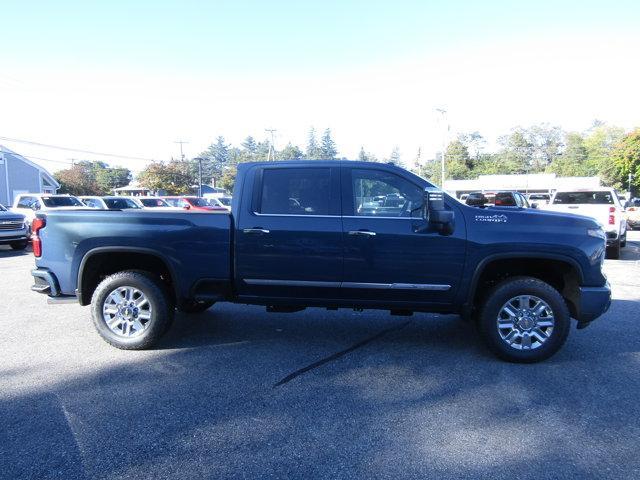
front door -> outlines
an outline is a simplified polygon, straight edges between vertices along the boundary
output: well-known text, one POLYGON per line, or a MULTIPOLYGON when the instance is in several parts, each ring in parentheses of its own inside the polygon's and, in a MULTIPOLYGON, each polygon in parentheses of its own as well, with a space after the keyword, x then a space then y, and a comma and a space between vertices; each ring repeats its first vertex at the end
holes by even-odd
POLYGON ((253 199, 244 194, 236 233, 236 265, 238 293, 242 296, 272 297, 282 299, 293 298, 300 299, 337 298, 342 277, 342 226, 340 212, 340 167, 323 167, 286 168, 278 167, 256 167, 253 177, 249 174, 243 191, 253 191, 253 199))
MULTIPOLYGON (((453 235, 443 236, 432 229, 422 229, 424 222, 421 217, 423 186, 410 176, 403 176, 399 170, 382 167, 344 167, 342 172, 343 202, 344 277, 342 285, 342 293, 345 298, 367 302, 407 302, 414 305, 425 304, 446 304, 452 302, 463 270, 465 255, 464 219, 459 218, 453 235)), ((447 208, 457 208, 449 204, 447 208)))

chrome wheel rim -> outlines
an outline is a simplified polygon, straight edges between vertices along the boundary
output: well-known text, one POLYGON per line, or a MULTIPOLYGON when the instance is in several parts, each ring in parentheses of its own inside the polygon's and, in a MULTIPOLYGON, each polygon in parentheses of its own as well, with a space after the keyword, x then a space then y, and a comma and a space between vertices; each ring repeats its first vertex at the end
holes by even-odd
POLYGON ((135 337, 143 333, 150 323, 152 311, 152 307, 145 294, 140 290, 134 287, 128 286, 122 286, 114 289, 108 294, 103 303, 103 319, 108 328, 114 333, 120 337, 129 338, 135 337))
POLYGON ((519 350, 533 350, 539 348, 545 344, 551 336, 554 326, 554 314, 548 303, 538 297, 530 295, 519 295, 508 300, 501 308, 497 317, 497 329, 502 340, 512 348, 519 350))

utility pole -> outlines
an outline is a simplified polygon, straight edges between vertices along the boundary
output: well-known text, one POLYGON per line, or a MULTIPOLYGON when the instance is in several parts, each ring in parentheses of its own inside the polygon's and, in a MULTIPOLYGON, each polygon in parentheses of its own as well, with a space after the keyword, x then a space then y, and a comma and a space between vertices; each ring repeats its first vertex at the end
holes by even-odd
POLYGON ((628 189, 629 191, 628 196, 628 200, 631 200, 632 192, 632 186, 633 174, 631 173, 629 173, 628 178, 628 189))
POLYGON ((185 144, 190 143, 187 141, 179 140, 174 142, 175 144, 179 144, 180 146, 180 154, 181 160, 185 160, 185 156, 183 152, 183 144, 185 144))
POLYGON ((442 118, 442 124, 443 132, 442 141, 441 164, 441 187, 444 191, 445 171, 445 158, 447 143, 447 136, 449 127, 447 123, 447 110, 440 108, 435 108, 436 112, 440 113, 442 118))
POLYGON ((199 161, 198 162, 198 197, 202 197, 202 163, 203 159, 200 157, 198 157, 193 160, 199 161))
POLYGON ((271 138, 268 155, 267 161, 275 160, 275 153, 274 138, 274 134, 277 130, 278 129, 269 128, 264 131, 270 133, 271 138))

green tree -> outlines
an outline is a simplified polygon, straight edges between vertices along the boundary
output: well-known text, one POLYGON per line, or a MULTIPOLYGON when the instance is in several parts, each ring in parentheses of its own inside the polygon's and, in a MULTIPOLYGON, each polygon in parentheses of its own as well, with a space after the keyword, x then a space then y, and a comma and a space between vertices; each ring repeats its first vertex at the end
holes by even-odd
POLYGON ((640 128, 638 128, 628 134, 614 147, 611 158, 616 173, 614 185, 624 189, 628 188, 628 180, 630 173, 632 176, 632 193, 637 191, 640 186, 640 128))
POLYGON ((128 185, 132 179, 132 175, 129 169, 121 167, 115 167, 113 168, 103 168, 96 170, 95 175, 96 182, 102 194, 113 194, 114 189, 128 185))
POLYGON ((482 135, 478 131, 474 131, 476 132, 461 134, 458 136, 458 140, 464 144, 467 148, 470 154, 473 159, 478 160, 482 152, 486 145, 486 141, 482 135))
POLYGON ((298 160, 303 159, 304 155, 300 148, 294 145, 289 142, 284 149, 277 153, 277 158, 283 160, 298 160))
POLYGON ((584 142, 584 137, 579 133, 575 132, 571 132, 566 134, 564 142, 565 146, 563 153, 555 158, 546 169, 547 172, 555 173, 560 176, 583 176, 587 175, 587 151, 584 142))
POLYGON ((467 146, 461 140, 455 140, 447 146, 445 158, 445 174, 447 179, 463 179, 470 178, 473 165, 467 146))
POLYGON ((378 162, 378 160, 376 156, 371 153, 365 151, 363 146, 362 148, 362 145, 359 153, 358 158, 359 161, 374 162, 378 162))
POLYGON ((587 151, 586 174, 590 176, 595 175, 599 175, 605 184, 611 184, 616 181, 617 172, 611 160, 612 154, 615 147, 624 137, 624 130, 619 127, 611 126, 598 122, 594 122, 594 126, 588 131, 584 141, 584 145, 587 151))
POLYGON ((392 150, 392 151, 390 155, 386 160, 387 163, 391 163, 397 166, 403 166, 403 164, 400 151, 398 146, 395 146, 392 150))
POLYGON ((242 143, 241 145, 244 150, 249 154, 251 155, 255 155, 257 153, 258 145, 254 138, 252 136, 248 136, 242 143))
MULTIPOLYGON (((215 142, 210 145, 207 149, 198 156, 203 158, 202 167, 203 183, 210 182, 214 179, 219 179, 223 172, 229 160, 229 146, 227 145, 223 136, 218 136, 215 142)), ((190 168, 196 173, 197 171, 197 166, 193 161, 190 168)))
POLYGON ((311 127, 308 134, 308 138, 306 150, 305 155, 307 159, 321 159, 321 151, 317 140, 315 131, 314 127, 311 127))
POLYGON ((98 195, 102 194, 98 185, 95 180, 95 176, 90 165, 84 164, 76 164, 67 169, 57 171, 53 175, 60 185, 59 193, 66 193, 74 195, 98 195))
POLYGON ((319 158, 325 160, 331 160, 335 159, 337 154, 337 150, 335 142, 331 136, 331 131, 328 127, 324 132, 321 139, 321 143, 319 155, 319 158))
POLYGON ((153 191, 163 190, 170 194, 177 195, 191 192, 193 185, 197 184, 197 177, 193 169, 193 162, 180 160, 172 160, 168 162, 153 162, 147 165, 143 171, 138 175, 138 180, 141 185, 153 191))

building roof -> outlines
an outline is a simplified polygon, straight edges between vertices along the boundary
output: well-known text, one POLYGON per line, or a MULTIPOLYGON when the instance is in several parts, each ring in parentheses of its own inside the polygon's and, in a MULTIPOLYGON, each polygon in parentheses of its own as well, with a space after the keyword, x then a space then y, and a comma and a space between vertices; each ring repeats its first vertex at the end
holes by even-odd
POLYGON ((56 180, 50 172, 40 165, 17 153, 11 150, 4 146, 0 145, 0 153, 4 154, 4 158, 12 158, 15 160, 21 161, 39 170, 45 181, 52 187, 56 189, 60 188, 60 184, 56 180))

